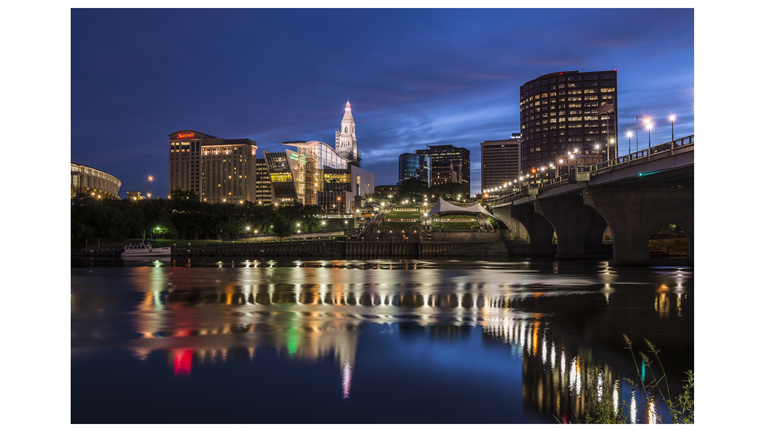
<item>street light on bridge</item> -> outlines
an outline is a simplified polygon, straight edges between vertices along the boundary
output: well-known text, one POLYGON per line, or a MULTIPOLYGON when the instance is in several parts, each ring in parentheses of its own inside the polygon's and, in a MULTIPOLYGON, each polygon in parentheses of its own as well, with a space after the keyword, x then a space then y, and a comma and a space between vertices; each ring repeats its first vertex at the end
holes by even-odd
POLYGON ((669 119, 671 123, 672 131, 671 135, 672 139, 673 142, 674 140, 674 122, 676 118, 676 116, 675 115, 671 115, 669 118, 669 119))

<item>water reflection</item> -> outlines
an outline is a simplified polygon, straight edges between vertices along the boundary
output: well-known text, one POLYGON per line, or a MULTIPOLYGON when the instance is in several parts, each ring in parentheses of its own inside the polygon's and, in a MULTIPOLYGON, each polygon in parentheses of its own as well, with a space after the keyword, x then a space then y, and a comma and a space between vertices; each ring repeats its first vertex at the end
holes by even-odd
POLYGON ((584 414, 590 371, 598 371, 595 384, 601 396, 607 387, 615 410, 620 410, 620 400, 631 400, 630 415, 631 422, 652 422, 657 415, 653 403, 646 406, 647 412, 638 413, 635 391, 621 380, 635 371, 631 362, 615 360, 622 347, 596 349, 628 308, 653 312, 659 321, 692 314, 692 301, 689 297, 690 272, 660 272, 650 295, 638 297, 635 286, 606 266, 593 273, 581 274, 556 265, 557 274, 542 274, 527 264, 487 265, 483 271, 463 268, 443 269, 420 262, 399 264, 390 262, 300 262, 284 267, 271 262, 244 262, 216 262, 203 269, 190 264, 131 267, 121 274, 124 285, 111 290, 80 289, 89 278, 73 269, 73 348, 115 346, 129 349, 138 361, 147 361, 154 353, 167 357, 170 375, 183 379, 192 377, 199 368, 243 359, 232 354, 245 350, 249 362, 255 361, 262 349, 270 349, 292 361, 312 363, 331 357, 337 368, 340 399, 353 399, 356 358, 362 326, 375 325, 403 339, 406 328, 420 328, 444 342, 459 341, 477 328, 485 345, 508 346, 510 358, 518 359, 521 367, 523 403, 541 413, 551 413, 569 421, 584 414), (116 334, 135 333, 135 337, 116 338, 116 334))

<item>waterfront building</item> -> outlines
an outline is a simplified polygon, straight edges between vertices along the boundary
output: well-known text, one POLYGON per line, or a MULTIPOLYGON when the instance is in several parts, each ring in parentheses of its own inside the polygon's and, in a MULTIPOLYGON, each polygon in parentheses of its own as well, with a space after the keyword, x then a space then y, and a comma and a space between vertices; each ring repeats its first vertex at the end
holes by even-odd
MULTIPOLYGON (((432 174, 432 185, 437 184, 436 174, 435 170, 438 164, 448 162, 452 163, 454 169, 458 170, 457 181, 463 185, 466 194, 469 194, 470 188, 470 153, 468 149, 464 148, 456 147, 452 145, 427 145, 428 149, 422 150, 415 150, 415 154, 429 156, 431 160, 432 174)), ((445 165, 441 165, 444 170, 445 165)), ((447 172, 443 174, 449 175, 447 172)))
POLYGON ((399 156, 398 173, 398 184, 405 180, 414 178, 422 180, 427 187, 431 187, 432 183, 431 178, 431 160, 429 156, 412 153, 404 153, 399 156))
POLYGON ((521 170, 527 174, 531 174, 545 167, 545 176, 556 176, 556 170, 548 169, 550 165, 568 166, 569 154, 600 157, 584 157, 571 159, 569 164, 582 163, 595 159, 604 160, 608 157, 607 145, 616 138, 617 124, 617 70, 586 72, 573 71, 552 73, 543 75, 520 86, 521 170))
POLYGON ((348 99, 345 107, 345 111, 341 123, 341 130, 336 130, 335 139, 335 150, 338 155, 350 161, 354 165, 359 167, 361 164, 362 157, 357 148, 357 140, 355 130, 355 123, 351 111, 351 105, 348 99))
POLYGON ((521 134, 517 133, 511 135, 509 139, 505 140, 493 140, 485 141, 480 144, 481 148, 481 190, 484 194, 488 193, 489 197, 496 196, 498 192, 496 188, 511 187, 519 184, 518 178, 521 172, 520 159, 520 144, 521 134))
POLYGON ((374 174, 355 165, 352 161, 341 156, 327 144, 319 141, 289 141, 281 144, 296 147, 296 150, 286 149, 284 153, 263 151, 272 184, 272 204, 277 205, 296 203, 321 206, 330 213, 354 213, 355 196, 364 196, 374 192, 374 174))
POLYGON ((71 162, 71 198, 75 198, 79 194, 84 194, 99 199, 112 199, 119 200, 119 189, 122 183, 117 178, 105 172, 89 166, 71 162))
POLYGON ((219 138, 192 130, 183 130, 169 134, 169 192, 180 188, 186 191, 193 191, 199 196, 201 201, 212 203, 217 202, 226 202, 255 201, 257 169, 256 156, 257 148, 256 141, 244 138, 238 139, 229 139, 219 138))

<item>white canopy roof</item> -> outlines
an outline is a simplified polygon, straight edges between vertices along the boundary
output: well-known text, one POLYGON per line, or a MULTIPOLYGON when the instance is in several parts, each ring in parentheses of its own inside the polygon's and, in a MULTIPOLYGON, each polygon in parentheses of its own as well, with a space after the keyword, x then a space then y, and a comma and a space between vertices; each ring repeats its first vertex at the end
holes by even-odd
POLYGON ((426 217, 431 217, 439 213, 468 214, 483 214, 490 217, 495 217, 481 206, 479 203, 468 207, 457 206, 449 203, 440 198, 433 208, 432 208, 426 217))

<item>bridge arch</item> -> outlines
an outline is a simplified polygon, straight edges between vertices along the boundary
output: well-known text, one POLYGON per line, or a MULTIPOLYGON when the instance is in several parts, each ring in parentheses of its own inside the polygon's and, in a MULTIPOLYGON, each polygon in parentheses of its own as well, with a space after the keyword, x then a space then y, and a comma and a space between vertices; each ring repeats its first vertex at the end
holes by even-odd
POLYGON ((604 218, 600 218, 587 227, 583 235, 584 241, 584 254, 589 255, 601 255, 612 254, 612 244, 604 244, 603 240, 609 230, 609 225, 604 218))

